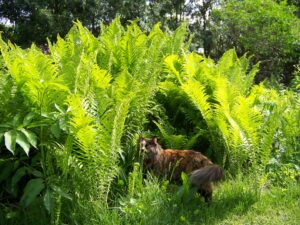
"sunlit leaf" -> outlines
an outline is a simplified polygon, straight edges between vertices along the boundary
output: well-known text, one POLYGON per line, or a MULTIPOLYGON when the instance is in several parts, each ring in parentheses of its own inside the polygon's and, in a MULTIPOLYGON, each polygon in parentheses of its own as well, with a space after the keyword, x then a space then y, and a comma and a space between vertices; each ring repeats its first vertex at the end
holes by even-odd
POLYGON ((18 131, 17 132, 16 141, 22 148, 27 155, 28 156, 29 154, 30 144, 27 139, 25 135, 22 132, 18 131))
POLYGON ((5 141, 5 145, 8 150, 13 154, 15 153, 16 144, 17 132, 14 130, 12 130, 4 133, 5 141))
POLYGON ((29 130, 27 130, 23 128, 19 130, 25 135, 27 139, 30 144, 31 145, 36 148, 37 148, 37 135, 33 132, 29 130))

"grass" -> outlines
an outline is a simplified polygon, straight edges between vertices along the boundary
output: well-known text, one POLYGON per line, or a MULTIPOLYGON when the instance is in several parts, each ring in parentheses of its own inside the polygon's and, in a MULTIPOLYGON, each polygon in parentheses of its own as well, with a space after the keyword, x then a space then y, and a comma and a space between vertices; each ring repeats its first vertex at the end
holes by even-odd
POLYGON ((252 205, 246 213, 238 215, 234 214, 217 224, 229 224, 233 225, 242 224, 276 224, 288 224, 290 225, 295 224, 299 224, 300 218, 300 206, 299 202, 300 198, 300 194, 299 187, 294 186, 286 190, 281 189, 277 188, 273 188, 263 193, 260 199, 252 205))
POLYGON ((194 196, 182 194, 177 190, 173 191, 166 189, 163 185, 159 187, 155 182, 148 184, 136 198, 127 199, 127 204, 123 204, 122 210, 124 218, 122 224, 140 224, 151 225, 159 224, 164 225, 171 224, 205 224, 209 225, 216 224, 230 224, 234 225, 241 224, 299 224, 300 218, 300 207, 299 203, 300 197, 300 190, 299 186, 294 185, 286 189, 273 187, 265 190, 259 194, 255 190, 251 181, 247 180, 242 181, 240 180, 230 180, 217 186, 215 190, 213 203, 208 207, 199 195, 194 196))
MULTIPOLYGON (((95 216, 89 224, 124 224, 157 225, 202 224, 206 225, 221 224, 227 225, 252 224, 261 224, 265 225, 272 224, 299 224, 300 218, 300 186, 294 184, 287 188, 271 187, 265 189, 260 193, 256 192, 250 179, 246 179, 228 180, 220 184, 215 187, 213 203, 208 207, 200 196, 191 192, 184 192, 182 188, 163 182, 159 182, 154 178, 148 180, 143 184, 137 182, 130 196, 121 197, 117 204, 109 210, 102 211, 99 215, 95 216)), ((46 224, 47 216, 39 211, 41 204, 37 204, 36 207, 33 206, 22 214, 0 209, 0 224, 46 224), (29 220, 25 221, 26 217, 29 220)), ((67 222, 57 224, 80 224, 73 221, 67 222)))

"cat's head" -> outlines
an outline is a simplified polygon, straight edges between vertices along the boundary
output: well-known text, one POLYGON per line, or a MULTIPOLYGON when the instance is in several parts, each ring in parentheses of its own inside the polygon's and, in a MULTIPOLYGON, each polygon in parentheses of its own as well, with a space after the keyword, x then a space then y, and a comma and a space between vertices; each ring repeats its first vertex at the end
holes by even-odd
POLYGON ((139 142, 140 150, 147 155, 151 156, 152 155, 156 155, 160 153, 161 147, 158 143, 157 141, 157 137, 152 137, 151 139, 140 137, 138 141, 139 142))

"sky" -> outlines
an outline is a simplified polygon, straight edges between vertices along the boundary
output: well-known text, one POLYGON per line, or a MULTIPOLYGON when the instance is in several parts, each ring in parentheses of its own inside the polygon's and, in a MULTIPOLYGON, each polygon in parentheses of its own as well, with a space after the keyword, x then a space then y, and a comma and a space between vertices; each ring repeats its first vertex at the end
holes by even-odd
POLYGON ((9 27, 13 25, 10 21, 9 19, 1 17, 0 20, 0 24, 2 24, 9 27))

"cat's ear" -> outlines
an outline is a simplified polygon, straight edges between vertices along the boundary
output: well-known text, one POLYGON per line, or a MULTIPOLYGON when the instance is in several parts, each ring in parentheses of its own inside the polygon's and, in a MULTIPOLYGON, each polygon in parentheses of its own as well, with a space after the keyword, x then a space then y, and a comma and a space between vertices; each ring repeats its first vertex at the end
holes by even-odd
POLYGON ((139 136, 138 141, 138 143, 141 143, 145 141, 145 138, 141 136, 139 136))
POLYGON ((157 139, 157 137, 155 136, 152 137, 152 141, 154 144, 158 144, 157 139))

